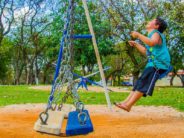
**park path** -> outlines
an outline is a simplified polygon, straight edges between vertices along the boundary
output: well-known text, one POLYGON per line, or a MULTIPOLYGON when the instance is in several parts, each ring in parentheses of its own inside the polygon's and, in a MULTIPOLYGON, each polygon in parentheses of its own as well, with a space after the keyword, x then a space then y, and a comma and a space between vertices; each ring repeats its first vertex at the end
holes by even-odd
MULTIPOLYGON (((78 89, 82 92, 86 92, 91 91, 94 92, 104 92, 104 88, 97 86, 88 86, 88 91, 84 88, 79 87, 81 88, 78 89)), ((113 87, 109 86, 109 88, 108 86, 109 90, 112 90, 112 92, 130 92, 131 91, 130 88, 126 87, 113 87)), ((28 88, 32 89, 41 90, 45 90, 50 91, 51 89, 51 85, 46 85, 44 86, 32 86, 28 88)), ((64 90, 66 90, 66 87, 64 87, 64 90)))

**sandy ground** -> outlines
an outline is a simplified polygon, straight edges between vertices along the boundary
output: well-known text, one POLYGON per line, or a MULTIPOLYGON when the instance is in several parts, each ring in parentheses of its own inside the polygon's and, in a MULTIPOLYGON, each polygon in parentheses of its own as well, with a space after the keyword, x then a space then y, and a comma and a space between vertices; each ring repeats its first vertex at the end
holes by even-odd
MULTIPOLYGON (((147 107, 139 106, 135 106, 132 111, 128 113, 120 109, 113 107, 113 111, 111 111, 104 105, 86 105, 86 109, 89 111, 94 128, 94 132, 90 133, 86 135, 74 136, 80 138, 84 137, 91 138, 127 138, 184 138, 184 113, 179 112, 173 109, 173 108, 161 106, 157 107, 151 106, 147 107)), ((24 105, 13 105, 0 108, 0 138, 54 138, 65 137, 65 129, 67 120, 64 121, 60 136, 55 136, 37 132, 33 130, 34 123, 37 119, 40 112, 44 109, 45 105, 41 104, 26 104, 24 105)))
MULTIPOLYGON (((108 87, 109 90, 112 90, 112 92, 129 92, 131 91, 127 88, 123 87, 108 87)), ((45 86, 33 86, 29 87, 30 89, 45 90, 50 91, 51 90, 51 86, 49 85, 45 86)), ((104 92, 104 88, 96 86, 88 86, 88 90, 90 91, 97 92, 104 92)), ((85 92, 89 92, 85 89, 80 87, 79 90, 85 92)), ((64 90, 66 90, 66 87, 64 87, 64 90)))

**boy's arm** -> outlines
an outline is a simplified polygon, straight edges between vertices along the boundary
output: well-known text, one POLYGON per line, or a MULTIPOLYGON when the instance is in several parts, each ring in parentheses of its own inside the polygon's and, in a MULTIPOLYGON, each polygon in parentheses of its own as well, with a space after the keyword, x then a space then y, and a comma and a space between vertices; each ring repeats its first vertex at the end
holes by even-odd
POLYGON ((158 33, 154 33, 151 38, 149 38, 137 32, 133 31, 132 33, 131 31, 131 36, 135 38, 138 38, 139 39, 146 44, 152 47, 153 46, 157 45, 161 45, 162 43, 160 35, 158 33))
POLYGON ((136 48, 137 48, 137 49, 141 54, 146 55, 146 48, 140 44, 134 41, 129 41, 130 46, 132 46, 136 48))

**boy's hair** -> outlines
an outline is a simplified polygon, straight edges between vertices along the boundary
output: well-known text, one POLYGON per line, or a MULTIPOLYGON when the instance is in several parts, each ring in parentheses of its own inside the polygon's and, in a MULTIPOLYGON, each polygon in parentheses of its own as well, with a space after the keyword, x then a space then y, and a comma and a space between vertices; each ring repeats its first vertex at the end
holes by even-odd
POLYGON ((159 25, 158 31, 161 33, 162 33, 166 30, 167 26, 167 24, 162 18, 158 17, 156 19, 156 25, 159 25))

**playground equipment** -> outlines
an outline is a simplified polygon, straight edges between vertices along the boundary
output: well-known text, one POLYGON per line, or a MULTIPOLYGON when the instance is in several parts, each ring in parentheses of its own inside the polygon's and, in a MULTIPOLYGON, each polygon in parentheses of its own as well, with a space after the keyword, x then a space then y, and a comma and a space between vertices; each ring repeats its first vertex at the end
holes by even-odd
POLYGON ((62 123, 64 118, 68 117, 67 125, 66 130, 66 135, 72 135, 85 134, 93 131, 93 127, 88 111, 84 109, 84 105, 81 101, 77 92, 77 85, 73 78, 72 67, 71 62, 72 58, 72 54, 71 49, 73 45, 73 39, 92 39, 98 64, 101 77, 103 85, 108 106, 111 110, 111 105, 106 84, 103 70, 98 50, 96 40, 93 29, 87 5, 86 0, 82 0, 89 28, 91 35, 72 35, 73 30, 74 20, 74 16, 75 0, 69 0, 69 5, 67 11, 67 15, 65 24, 63 34, 60 45, 60 49, 55 73, 51 91, 46 109, 40 114, 38 119, 34 127, 36 131, 54 134, 58 135, 61 133, 61 129, 62 123), (72 106, 64 104, 69 96, 73 99, 76 111, 72 111, 72 106), (66 83, 67 85, 67 89, 62 98, 61 92, 63 88, 66 83))
MULTIPOLYGON (((96 72, 95 72, 91 74, 85 76, 81 76, 75 73, 73 73, 73 75, 81 79, 80 80, 79 84, 78 82, 77 90, 81 85, 83 87, 84 86, 86 90, 88 90, 87 86, 87 82, 93 85, 99 86, 100 87, 104 87, 102 85, 96 82, 89 79, 88 78, 95 75, 99 73, 99 71, 98 71, 96 72)), ((110 69, 110 67, 106 67, 108 68, 102 69, 105 71, 109 69, 110 69)), ((107 90, 112 92, 112 90, 108 88, 107 89, 107 90)), ((74 80, 76 81, 80 79, 78 79, 74 80)))

